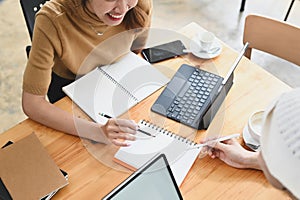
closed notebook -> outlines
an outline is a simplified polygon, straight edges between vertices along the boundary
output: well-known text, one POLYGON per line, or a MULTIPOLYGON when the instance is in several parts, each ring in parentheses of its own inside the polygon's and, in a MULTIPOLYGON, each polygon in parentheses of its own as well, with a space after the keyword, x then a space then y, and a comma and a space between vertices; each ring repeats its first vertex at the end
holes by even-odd
POLYGON ((199 154, 201 149, 200 147, 195 147, 196 143, 173 133, 165 129, 159 127, 146 121, 142 120, 139 123, 140 130, 137 134, 137 140, 131 143, 131 145, 127 147, 121 147, 117 152, 114 157, 114 161, 132 170, 135 170, 139 168, 151 158, 158 153, 164 153, 166 156, 169 163, 177 184, 179 186, 181 185, 192 166, 199 154), (148 134, 153 136, 146 135, 148 134))
POLYGON ((101 123, 105 119, 100 115, 103 114, 113 117, 118 117, 135 105, 163 86, 168 83, 169 79, 149 63, 134 53, 130 52, 124 56, 118 61, 110 65, 98 67, 79 79, 68 85, 63 87, 63 91, 87 114, 95 121, 101 123))
MULTIPOLYGON (((0 179, 0 199, 3 200, 10 200, 12 199, 8 191, 7 190, 7 189, 3 183, 1 179, 1 176, 0 179)), ((43 200, 48 200, 52 198, 52 196, 53 196, 57 193, 59 189, 55 190, 46 196, 40 199, 43 200)), ((68 173, 61 169, 60 170, 61 172, 64 176, 67 181, 68 179, 68 173)), ((12 141, 8 141, 4 146, 1 147, 4 148, 14 143, 12 141)))
POLYGON ((0 150, 0 177, 4 186, 5 186, 12 199, 16 200, 20 199, 25 200, 40 199, 67 185, 68 183, 58 167, 49 155, 34 133, 0 150))

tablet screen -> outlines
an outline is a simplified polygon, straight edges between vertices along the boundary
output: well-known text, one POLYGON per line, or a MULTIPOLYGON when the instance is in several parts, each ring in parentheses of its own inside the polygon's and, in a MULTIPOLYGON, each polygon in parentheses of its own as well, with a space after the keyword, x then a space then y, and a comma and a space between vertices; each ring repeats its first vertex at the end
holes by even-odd
POLYGON ((166 158, 164 154, 160 154, 151 160, 135 172, 105 197, 102 199, 120 200, 129 199, 158 200, 173 199, 171 200, 183 199, 180 192, 166 158))

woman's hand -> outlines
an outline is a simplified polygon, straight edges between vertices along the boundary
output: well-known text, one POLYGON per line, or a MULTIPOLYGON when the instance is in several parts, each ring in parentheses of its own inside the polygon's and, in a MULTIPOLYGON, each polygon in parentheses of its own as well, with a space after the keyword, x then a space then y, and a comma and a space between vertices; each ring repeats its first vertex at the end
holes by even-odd
POLYGON ((218 158, 227 164, 233 167, 238 168, 247 168, 260 169, 257 158, 258 156, 258 152, 255 152, 249 151, 243 148, 236 139, 232 139, 221 142, 214 143, 214 146, 209 146, 204 148, 207 148, 208 154, 211 158, 218 158))
POLYGON ((130 145, 124 140, 135 140, 135 134, 138 129, 138 125, 134 121, 130 120, 120 119, 109 119, 105 125, 101 125, 100 130, 99 129, 99 124, 75 116, 46 101, 45 96, 31 94, 23 91, 22 100, 23 109, 25 114, 31 119, 44 125, 63 132, 92 140, 96 142, 108 143, 108 140, 114 144, 118 146, 126 146, 130 145))
POLYGON ((118 119, 113 118, 109 119, 107 123, 101 127, 103 132, 110 141, 117 146, 129 146, 129 144, 124 140, 129 140, 133 141, 136 139, 134 135, 135 135, 137 130, 138 130, 138 125, 132 120, 118 119))

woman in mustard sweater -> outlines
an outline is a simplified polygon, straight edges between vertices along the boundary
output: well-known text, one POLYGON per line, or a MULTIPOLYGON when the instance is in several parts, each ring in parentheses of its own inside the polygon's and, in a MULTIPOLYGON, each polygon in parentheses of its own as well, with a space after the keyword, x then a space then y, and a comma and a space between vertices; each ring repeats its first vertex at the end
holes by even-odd
POLYGON ((138 127, 134 121, 122 119, 109 119, 106 124, 100 124, 79 118, 57 107, 53 103, 63 97, 62 87, 74 81, 77 75, 82 75, 86 73, 99 65, 105 65, 110 63, 125 53, 130 51, 138 51, 143 48, 147 34, 142 29, 150 26, 151 20, 152 0, 146 0, 52 0, 46 2, 37 14, 36 17, 32 41, 32 46, 24 74, 23 83, 22 104, 24 113, 33 120, 52 128, 69 134, 76 135, 96 141, 106 143, 109 141, 118 146, 124 146, 129 145, 123 139, 130 140, 134 140, 136 131, 138 127), (126 37, 119 42, 115 42, 100 49, 101 55, 90 64, 89 69, 80 69, 82 64, 92 51, 92 50, 112 37, 125 32, 126 37))

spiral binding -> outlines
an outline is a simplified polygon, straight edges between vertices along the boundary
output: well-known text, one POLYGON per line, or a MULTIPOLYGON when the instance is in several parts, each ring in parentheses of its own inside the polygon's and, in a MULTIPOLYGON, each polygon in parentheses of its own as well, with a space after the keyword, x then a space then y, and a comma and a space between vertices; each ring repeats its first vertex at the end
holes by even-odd
POLYGON ((110 75, 105 71, 99 67, 97 68, 101 71, 100 72, 104 74, 104 76, 105 76, 115 84, 124 92, 131 98, 135 101, 138 102, 139 102, 138 98, 137 98, 130 92, 117 81, 110 75))
POLYGON ((140 123, 144 125, 149 127, 150 128, 155 130, 158 131, 158 132, 168 136, 173 137, 173 138, 178 140, 184 142, 189 145, 194 145, 198 144, 193 141, 189 139, 182 136, 176 134, 168 130, 158 126, 146 120, 141 120, 141 122, 140 123))

